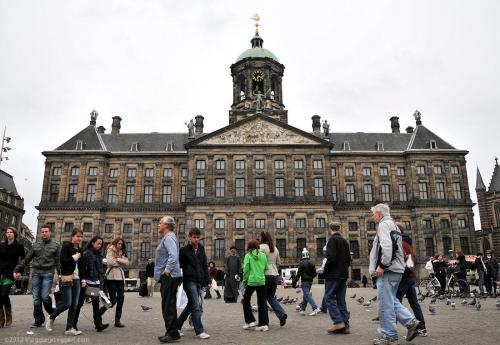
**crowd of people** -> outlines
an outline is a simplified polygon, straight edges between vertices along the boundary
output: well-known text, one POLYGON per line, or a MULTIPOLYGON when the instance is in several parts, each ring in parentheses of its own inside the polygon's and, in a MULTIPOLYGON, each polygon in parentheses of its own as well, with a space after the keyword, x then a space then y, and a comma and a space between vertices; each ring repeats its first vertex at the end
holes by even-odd
MULTIPOLYGON (((144 296, 153 296, 155 282, 160 284, 161 304, 165 333, 157 338, 163 343, 175 342, 181 338, 184 324, 189 317, 197 337, 201 339, 209 338, 202 321, 202 299, 212 298, 212 292, 227 303, 236 303, 241 294, 243 330, 269 331, 268 304, 283 328, 287 322, 288 314, 275 295, 280 281, 280 254, 269 232, 262 232, 259 239, 252 239, 247 243, 246 254, 242 262, 235 247, 230 247, 230 254, 226 259, 224 273, 225 286, 222 296, 217 284, 218 272, 214 262, 208 262, 199 229, 193 228, 189 231, 187 244, 180 247, 175 232, 175 219, 165 215, 158 224, 161 240, 156 250, 154 259, 148 259, 144 296), (177 316, 177 294, 181 284, 187 299, 187 305, 177 316), (257 301, 257 321, 250 301, 255 291, 257 301)), ((82 251, 83 231, 75 228, 69 241, 61 245, 51 239, 50 226, 42 225, 39 237, 27 255, 17 239, 17 230, 9 227, 5 233, 5 239, 0 245, 0 327, 11 327, 13 314, 9 293, 12 286, 26 268, 31 265, 34 328, 44 327, 51 333, 58 316, 67 311, 65 335, 79 335, 78 322, 81 309, 86 299, 91 300, 95 330, 99 333, 109 327, 102 317, 108 309, 115 307, 114 328, 126 327, 121 320, 124 301, 124 270, 129 263, 125 241, 119 237, 115 238, 102 254, 103 239, 95 235, 82 251), (55 272, 59 276, 55 292, 57 302, 55 308, 50 296, 55 272)), ((400 322, 407 328, 406 341, 411 341, 417 336, 427 336, 426 323, 417 297, 415 263, 412 238, 404 233, 402 225, 393 221, 387 204, 379 204, 371 208, 374 221, 379 224, 370 254, 369 272, 377 292, 378 317, 380 337, 372 342, 376 345, 399 344, 396 322, 400 322), (412 313, 402 303, 403 296, 407 297, 412 313)), ((292 285, 302 289, 302 300, 297 307, 299 314, 306 314, 307 304, 311 304, 310 316, 328 312, 332 325, 325 331, 331 334, 350 334, 350 314, 347 308, 346 293, 351 257, 349 243, 343 238, 340 223, 331 223, 330 227, 331 235, 324 249, 324 259, 319 269, 311 262, 308 251, 304 247, 292 285), (319 307, 311 292, 311 286, 318 273, 323 273, 325 291, 319 307)), ((457 251, 456 277, 466 279, 466 269, 477 269, 480 293, 496 295, 496 282, 498 274, 498 263, 490 250, 485 257, 479 252, 472 268, 462 253, 457 251)), ((442 255, 436 255, 429 263, 444 290, 448 266, 442 255)), ((366 286, 368 280, 365 275, 362 283, 366 286)))

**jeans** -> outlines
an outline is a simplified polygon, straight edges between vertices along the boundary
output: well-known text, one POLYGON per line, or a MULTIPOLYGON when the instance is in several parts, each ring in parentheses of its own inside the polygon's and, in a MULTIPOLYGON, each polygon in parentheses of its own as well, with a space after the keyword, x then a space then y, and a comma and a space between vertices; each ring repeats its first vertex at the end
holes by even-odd
MULTIPOLYGON (((102 317, 99 308, 99 302, 100 298, 98 297, 93 297, 95 298, 91 298, 93 310, 93 315, 94 323, 96 328, 101 326, 102 324, 102 317)), ((77 325, 79 317, 80 311, 85 301, 86 297, 85 295, 86 287, 85 288, 81 288, 80 293, 80 294, 74 319, 74 328, 77 329, 77 325)), ((99 287, 99 285, 87 284, 87 286, 94 287, 99 287)))
POLYGON ((485 273, 484 271, 480 271, 478 270, 479 277, 478 284, 479 289, 480 293, 484 295, 485 291, 485 273))
POLYGON ((301 310, 305 311, 306 308, 308 303, 311 304, 312 309, 315 310, 317 309, 317 306, 313 297, 310 291, 312 284, 312 282, 303 282, 301 283, 301 287, 303 294, 303 300, 300 304, 300 306, 301 310))
POLYGON ((269 324, 267 303, 266 298, 266 291, 265 284, 261 286, 246 286, 242 301, 245 323, 249 324, 250 323, 255 322, 255 318, 252 312, 252 308, 250 304, 251 296, 255 290, 257 294, 258 313, 259 321, 258 326, 263 326, 269 324))
POLYGON ((188 303, 180 315, 177 321, 177 329, 181 330, 184 323, 190 314, 192 315, 193 326, 196 334, 200 334, 204 332, 204 328, 201 319, 201 311, 200 296, 201 286, 198 282, 190 281, 183 281, 183 288, 185 292, 188 299, 188 303))
POLYGON ((411 308, 415 316, 415 318, 421 322, 420 329, 426 329, 424 317, 420 305, 419 305, 415 288, 416 283, 416 279, 413 277, 403 277, 400 283, 397 291, 396 296, 401 303, 405 294, 411 307, 411 308))
MULTIPOLYGON (((121 318, 124 301, 124 280, 107 280, 106 285, 107 285, 110 301, 113 307, 116 303, 115 318, 115 323, 119 322, 121 318)), ((101 316, 108 309, 105 307, 101 307, 101 316)))
POLYGON ((277 300, 275 295, 276 295, 277 286, 278 284, 279 276, 266 275, 266 297, 267 301, 273 310, 277 318, 281 320, 286 313, 286 312, 282 306, 277 300))
POLYGON ((347 307, 345 297, 346 299, 346 285, 347 279, 325 279, 325 298, 328 311, 331 319, 334 324, 343 323, 349 328, 349 321, 347 307))
POLYGON ((396 325, 398 321, 406 327, 410 326, 414 318, 408 309, 402 305, 400 301, 396 297, 396 293, 403 274, 385 271, 382 277, 377 279, 377 298, 379 311, 380 326, 382 334, 384 338, 393 338, 397 337, 397 332, 396 325))
POLYGON ((177 317, 176 300, 177 292, 178 288, 182 281, 182 277, 176 278, 163 274, 160 279, 160 286, 161 300, 162 314, 164 321, 166 332, 166 334, 176 338, 180 336, 178 331, 177 324, 177 317))
POLYGON ((69 330, 75 327, 74 321, 79 299, 80 291, 80 279, 73 279, 73 283, 72 286, 66 287, 60 287, 60 292, 62 296, 62 302, 58 304, 56 309, 49 316, 50 319, 54 320, 64 311, 68 310, 68 313, 66 326, 66 330, 69 330))
POLYGON ((53 279, 53 272, 40 273, 34 272, 32 274, 32 290, 33 304, 34 308, 33 313, 36 325, 41 325, 44 323, 45 319, 42 308, 42 304, 45 309, 49 315, 53 313, 52 303, 51 299, 49 295, 51 290, 53 279))

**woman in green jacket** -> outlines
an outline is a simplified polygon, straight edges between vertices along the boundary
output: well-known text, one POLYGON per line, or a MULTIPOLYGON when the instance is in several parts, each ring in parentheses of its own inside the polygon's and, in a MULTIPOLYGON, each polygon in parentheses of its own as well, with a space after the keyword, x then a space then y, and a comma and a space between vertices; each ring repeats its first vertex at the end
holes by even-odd
POLYGON ((268 325, 269 321, 268 316, 268 311, 266 299, 265 280, 265 272, 267 268, 267 259, 265 254, 259 250, 259 240, 249 240, 247 247, 247 253, 244 258, 243 279, 245 290, 242 302, 245 321, 244 329, 251 329, 255 327, 255 330, 262 331, 268 331, 268 325), (258 313, 259 322, 257 326, 252 312, 252 308, 250 304, 251 297, 254 291, 257 291, 258 313))

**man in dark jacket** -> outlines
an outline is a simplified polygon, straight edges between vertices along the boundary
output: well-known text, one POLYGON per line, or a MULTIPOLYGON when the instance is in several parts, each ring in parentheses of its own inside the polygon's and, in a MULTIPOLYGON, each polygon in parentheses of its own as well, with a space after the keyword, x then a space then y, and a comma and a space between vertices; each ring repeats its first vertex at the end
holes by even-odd
POLYGON ((346 302, 346 284, 348 276, 348 269, 351 262, 349 243, 341 236, 340 231, 341 227, 339 223, 330 224, 331 236, 327 244, 326 257, 327 259, 324 270, 325 286, 325 293, 326 303, 330 317, 334 325, 328 329, 328 333, 341 333, 346 334, 350 333, 349 328, 349 320, 346 302))
POLYGON ((210 287, 210 279, 208 269, 207 259, 204 248, 199 242, 201 233, 199 229, 194 228, 189 231, 189 243, 180 249, 179 256, 179 260, 180 266, 183 272, 183 288, 188 299, 188 304, 179 317, 177 321, 177 328, 180 332, 184 323, 190 314, 192 315, 193 325, 198 338, 205 339, 210 337, 204 330, 201 320, 201 313, 200 294, 202 287, 210 287))
POLYGON ((147 287, 148 295, 149 297, 153 297, 154 289, 154 262, 152 258, 148 258, 148 263, 146 266, 146 271, 147 287))
POLYGON ((496 258, 493 254, 492 250, 487 250, 486 255, 486 262, 485 262, 487 269, 487 279, 489 283, 488 285, 488 289, 491 294, 492 297, 495 297, 497 292, 497 279, 499 271, 499 268, 498 263, 496 258))
POLYGON ((316 277, 317 273, 314 264, 310 260, 309 253, 307 249, 303 248, 301 261, 299 262, 297 274, 293 281, 293 285, 296 286, 299 279, 301 280, 301 287, 303 294, 303 301, 299 305, 299 313, 304 315, 308 303, 311 304, 313 311, 308 315, 314 316, 320 313, 320 311, 310 291, 312 284, 313 279, 316 277))
POLYGON ((476 257, 474 265, 477 271, 479 277, 478 284, 479 290, 481 294, 481 295, 485 295, 485 279, 487 274, 487 270, 486 266, 484 262, 484 258, 483 253, 480 252, 476 254, 476 257))

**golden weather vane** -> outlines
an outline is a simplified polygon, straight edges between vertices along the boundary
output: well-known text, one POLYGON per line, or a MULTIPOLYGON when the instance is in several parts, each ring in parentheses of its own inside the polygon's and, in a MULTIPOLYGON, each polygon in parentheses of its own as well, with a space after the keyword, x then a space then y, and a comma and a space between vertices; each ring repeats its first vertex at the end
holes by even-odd
POLYGON ((249 18, 255 21, 256 34, 260 33, 259 32, 259 26, 260 16, 258 14, 254 14, 249 18))

